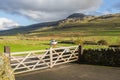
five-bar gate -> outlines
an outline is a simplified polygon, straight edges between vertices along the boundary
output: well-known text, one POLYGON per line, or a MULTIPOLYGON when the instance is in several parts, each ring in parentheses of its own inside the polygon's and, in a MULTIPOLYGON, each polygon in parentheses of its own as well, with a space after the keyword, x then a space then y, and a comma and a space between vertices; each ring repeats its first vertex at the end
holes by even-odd
POLYGON ((15 74, 23 73, 26 72, 33 71, 41 69, 50 68, 54 67, 55 65, 59 65, 65 63, 76 61, 78 60, 78 48, 80 47, 76 46, 72 46, 70 47, 55 48, 51 48, 47 50, 30 51, 25 52, 21 52, 11 53, 11 65, 13 69, 15 74))

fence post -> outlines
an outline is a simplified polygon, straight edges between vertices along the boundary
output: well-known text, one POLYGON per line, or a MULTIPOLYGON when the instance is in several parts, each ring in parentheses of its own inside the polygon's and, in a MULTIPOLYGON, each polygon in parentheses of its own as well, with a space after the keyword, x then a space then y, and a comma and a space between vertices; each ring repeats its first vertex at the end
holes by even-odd
POLYGON ((50 68, 54 67, 53 66, 53 56, 52 51, 52 47, 50 47, 50 68))
POLYGON ((9 59, 11 57, 10 52, 10 47, 8 46, 4 46, 4 55, 8 57, 9 59))
POLYGON ((83 47, 80 45, 79 44, 78 51, 78 62, 80 63, 82 61, 83 57, 82 58, 83 52, 83 47))

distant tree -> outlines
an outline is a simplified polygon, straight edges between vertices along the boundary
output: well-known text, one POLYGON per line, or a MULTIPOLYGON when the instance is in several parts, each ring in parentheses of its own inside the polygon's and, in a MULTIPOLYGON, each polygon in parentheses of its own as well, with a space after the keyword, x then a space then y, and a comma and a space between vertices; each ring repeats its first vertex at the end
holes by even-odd
POLYGON ((24 34, 18 33, 17 36, 18 39, 23 40, 24 40, 26 35, 24 34))
POLYGON ((83 41, 82 40, 78 38, 77 40, 76 38, 75 42, 74 40, 75 44, 83 45, 83 41))
POLYGON ((98 45, 108 45, 108 44, 106 40, 100 40, 96 43, 98 43, 98 45))

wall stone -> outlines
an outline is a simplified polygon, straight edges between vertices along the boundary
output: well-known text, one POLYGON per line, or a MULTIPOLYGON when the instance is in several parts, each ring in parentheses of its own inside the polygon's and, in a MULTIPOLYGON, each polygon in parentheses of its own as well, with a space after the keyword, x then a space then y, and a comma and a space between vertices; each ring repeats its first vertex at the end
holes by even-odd
POLYGON ((0 55, 0 80, 15 80, 14 73, 13 75, 13 70, 11 68, 9 58, 3 55, 2 54, 1 52, 0 55))

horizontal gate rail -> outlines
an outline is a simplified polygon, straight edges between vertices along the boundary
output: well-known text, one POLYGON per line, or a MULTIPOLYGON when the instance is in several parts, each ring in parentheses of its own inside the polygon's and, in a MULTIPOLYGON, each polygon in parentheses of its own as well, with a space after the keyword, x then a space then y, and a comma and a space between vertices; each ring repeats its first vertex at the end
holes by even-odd
POLYGON ((39 50, 33 51, 19 52, 11 53, 11 66, 13 69, 15 74, 25 73, 26 72, 33 71, 41 69, 50 68, 55 67, 53 66, 58 65, 70 62, 77 61, 78 59, 78 48, 80 47, 76 46, 70 46, 72 47, 67 47, 55 48, 51 48, 47 50, 39 50))

